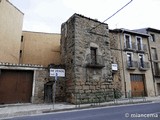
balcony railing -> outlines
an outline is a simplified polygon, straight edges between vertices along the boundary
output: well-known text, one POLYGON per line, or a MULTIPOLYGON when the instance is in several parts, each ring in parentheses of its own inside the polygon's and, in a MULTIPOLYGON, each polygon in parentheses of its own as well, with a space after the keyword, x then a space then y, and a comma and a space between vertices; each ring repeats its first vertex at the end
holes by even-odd
POLYGON ((149 69, 150 67, 149 62, 139 62, 139 70, 145 71, 149 69))
POLYGON ((141 44, 143 45, 138 45, 136 50, 138 51, 136 52, 142 52, 143 53, 147 51, 147 45, 145 44, 141 44))
POLYGON ((105 66, 104 63, 103 57, 100 55, 98 55, 94 56, 94 60, 91 55, 92 54, 88 54, 86 58, 87 63, 86 66, 86 67, 95 68, 103 68, 105 66))
POLYGON ((126 61, 127 67, 127 69, 131 70, 135 70, 138 66, 138 65, 137 61, 126 61))
POLYGON ((134 43, 129 43, 131 44, 124 44, 124 50, 133 51, 137 48, 134 47, 136 47, 134 43))

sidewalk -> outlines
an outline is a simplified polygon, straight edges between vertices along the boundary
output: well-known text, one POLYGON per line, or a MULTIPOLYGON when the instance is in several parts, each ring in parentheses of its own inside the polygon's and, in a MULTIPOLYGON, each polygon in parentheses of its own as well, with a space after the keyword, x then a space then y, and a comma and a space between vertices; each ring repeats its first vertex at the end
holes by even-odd
MULTIPOLYGON (((80 107, 77 105, 77 106, 72 104, 64 103, 56 103, 54 106, 54 110, 53 108, 53 104, 35 104, 28 103, 24 104, 16 104, 4 105, 0 105, 0 120, 2 119, 6 119, 11 117, 20 116, 31 115, 36 114, 40 114, 50 112, 58 111, 62 111, 76 109, 76 107, 80 107)), ((113 105, 124 104, 138 103, 143 102, 159 102, 160 104, 160 96, 156 96, 158 97, 146 97, 145 100, 141 98, 142 99, 131 99, 133 100, 125 99, 120 99, 113 102, 114 101, 110 102, 100 103, 101 106, 113 105)), ((84 104, 79 106, 82 108, 91 107, 91 104, 84 104)), ((97 106, 98 108, 98 105, 97 106)))

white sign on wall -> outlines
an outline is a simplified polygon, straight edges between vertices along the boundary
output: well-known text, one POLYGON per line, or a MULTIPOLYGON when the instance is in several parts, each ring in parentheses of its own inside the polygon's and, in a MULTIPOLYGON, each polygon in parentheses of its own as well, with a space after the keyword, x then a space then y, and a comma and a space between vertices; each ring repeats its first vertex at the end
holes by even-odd
POLYGON ((118 65, 116 64, 112 64, 112 70, 117 71, 118 69, 118 65))
POLYGON ((65 77, 65 70, 63 69, 56 69, 50 68, 50 77, 55 77, 57 74, 57 77, 65 77))

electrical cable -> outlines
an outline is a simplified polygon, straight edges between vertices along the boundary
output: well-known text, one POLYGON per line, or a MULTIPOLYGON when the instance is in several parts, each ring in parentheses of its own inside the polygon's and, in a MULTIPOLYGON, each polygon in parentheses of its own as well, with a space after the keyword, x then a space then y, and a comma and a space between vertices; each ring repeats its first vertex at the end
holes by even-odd
POLYGON ((90 32, 94 29, 101 25, 101 24, 105 22, 111 18, 123 9, 130 4, 133 0, 132 0, 126 4, 121 8, 109 17, 101 23, 100 23, 96 26, 91 28, 90 31, 90 32))

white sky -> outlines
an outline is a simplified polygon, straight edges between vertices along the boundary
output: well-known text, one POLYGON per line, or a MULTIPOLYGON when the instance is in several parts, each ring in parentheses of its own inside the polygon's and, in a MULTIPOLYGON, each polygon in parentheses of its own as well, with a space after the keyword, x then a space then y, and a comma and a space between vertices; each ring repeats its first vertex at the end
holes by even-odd
MULTIPOLYGON (((19 9, 24 13, 24 17, 23 30, 31 31, 44 32, 60 33, 62 23, 68 20, 69 17, 71 16, 75 13, 81 14, 87 17, 94 18, 92 19, 97 19, 102 22, 114 13, 123 6, 131 0, 10 0, 11 4, 12 3, 19 9)), ((117 14, 106 22, 107 23, 108 23, 110 29, 121 28, 131 29, 135 29, 147 27, 151 27, 153 28, 160 29, 160 0, 133 0, 130 4, 117 14)))

